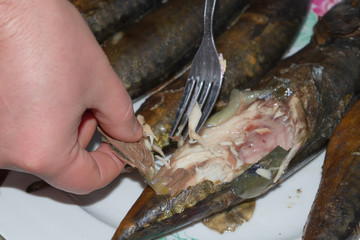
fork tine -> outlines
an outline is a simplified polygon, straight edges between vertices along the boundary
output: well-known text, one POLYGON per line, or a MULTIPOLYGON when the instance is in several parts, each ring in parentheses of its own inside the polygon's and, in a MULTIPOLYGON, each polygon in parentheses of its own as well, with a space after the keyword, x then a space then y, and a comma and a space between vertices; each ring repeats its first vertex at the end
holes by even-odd
POLYGON ((196 79, 191 78, 189 79, 188 79, 186 84, 185 86, 184 93, 180 101, 179 107, 176 113, 175 120, 171 128, 169 136, 173 136, 178 125, 181 119, 181 117, 184 113, 189 102, 190 98, 192 95, 196 81, 196 79))
POLYGON ((205 104, 202 109, 202 114, 195 131, 198 132, 205 122, 210 114, 212 109, 215 104, 217 98, 219 94, 221 86, 221 81, 220 83, 216 83, 211 86, 211 90, 208 99, 207 99, 205 104))
MULTIPOLYGON (((202 91, 199 103, 201 100, 202 104, 200 107, 202 110, 202 114, 197 126, 195 130, 195 132, 199 132, 200 128, 203 126, 211 112, 212 109, 215 104, 215 103, 220 91, 222 80, 221 78, 220 82, 215 82, 214 84, 210 83, 204 86, 205 91, 202 91)), ((176 135, 180 135, 183 130, 185 129, 184 133, 182 136, 182 140, 185 140, 188 136, 189 132, 188 134, 186 123, 190 114, 192 110, 192 108, 188 108, 187 111, 188 113, 186 122, 183 121, 181 126, 181 130, 178 131, 176 135)))
POLYGON ((196 81, 196 83, 195 88, 191 97, 191 100, 186 109, 186 110, 185 114, 184 114, 181 122, 178 127, 177 132, 175 135, 181 135, 181 134, 185 127, 188 121, 188 119, 194 106, 198 99, 203 87, 204 83, 203 81, 196 81))
MULTIPOLYGON (((205 85, 201 92, 201 94, 198 103, 201 109, 205 102, 212 87, 212 83, 211 82, 207 84, 205 84, 205 85)), ((182 140, 185 140, 187 137, 189 133, 188 132, 188 128, 186 124, 187 120, 182 127, 181 131, 177 133, 180 135, 183 130, 184 132, 182 136, 182 140)), ((205 121, 207 119, 203 119, 203 113, 202 116, 200 119, 199 123, 196 128, 196 132, 198 132, 200 128, 203 124, 202 123, 200 127, 198 127, 200 123, 205 121)), ((188 108, 188 112, 189 112, 187 119, 188 121, 188 118, 190 115, 193 108, 188 108)), ((196 102, 195 100, 194 102, 196 102)))
POLYGON ((198 102, 201 109, 202 109, 203 106, 206 100, 212 86, 212 82, 208 82, 210 83, 206 84, 202 90, 202 93, 201 94, 198 102))

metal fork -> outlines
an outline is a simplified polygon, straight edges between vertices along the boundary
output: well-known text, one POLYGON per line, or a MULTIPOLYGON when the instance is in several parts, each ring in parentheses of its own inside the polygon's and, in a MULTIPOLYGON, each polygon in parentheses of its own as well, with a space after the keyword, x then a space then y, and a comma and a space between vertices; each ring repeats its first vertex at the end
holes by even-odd
MULTIPOLYGON (((219 94, 222 82, 221 66, 218 54, 214 43, 212 27, 213 27, 213 16, 216 0, 205 0, 204 19, 204 26, 202 42, 193 60, 183 95, 181 100, 169 135, 172 136, 180 136, 186 126, 190 114, 196 102, 197 102, 202 110, 202 115, 195 130, 197 132, 199 131, 207 119, 212 109, 219 94)), ((187 139, 188 133, 186 130, 182 136, 183 140, 187 139)))

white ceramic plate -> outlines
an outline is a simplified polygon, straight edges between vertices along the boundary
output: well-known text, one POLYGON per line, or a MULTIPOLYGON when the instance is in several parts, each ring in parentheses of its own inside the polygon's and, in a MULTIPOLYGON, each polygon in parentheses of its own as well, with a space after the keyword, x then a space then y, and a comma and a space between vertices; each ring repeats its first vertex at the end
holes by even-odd
MULTIPOLYGON (((163 239, 169 240, 177 239, 186 240, 219 240, 217 239, 228 240, 238 239, 247 240, 296 240, 301 239, 302 230, 315 195, 320 179, 320 174, 324 156, 322 154, 315 160, 275 189, 256 201, 256 209, 253 217, 249 222, 244 224, 234 232, 228 232, 221 235, 218 233, 205 227, 202 223, 198 223, 186 228, 163 239)), ((107 188, 98 191, 87 196, 75 196, 77 203, 93 217, 115 228, 116 228, 128 210, 140 194, 144 186, 143 181, 137 174, 133 173, 127 176, 123 175, 107 188)))
MULTIPOLYGON (((11 172, 0 189, 0 233, 6 240, 40 240, 44 239, 61 240, 82 239, 89 240, 110 239, 119 223, 145 186, 137 174, 123 174, 106 188, 84 196, 76 196, 76 201, 66 193, 52 188, 43 189, 34 194, 28 194, 24 191, 28 185, 38 179, 30 175, 21 173, 11 172)), ((214 231, 208 229, 200 222, 162 239, 171 240, 180 239, 196 240, 231 240, 235 239, 250 240, 300 240, 303 227, 319 184, 321 168, 323 162, 324 154, 320 156, 276 188, 258 200, 253 218, 249 222, 244 224, 234 232, 225 233, 221 235, 214 231)))

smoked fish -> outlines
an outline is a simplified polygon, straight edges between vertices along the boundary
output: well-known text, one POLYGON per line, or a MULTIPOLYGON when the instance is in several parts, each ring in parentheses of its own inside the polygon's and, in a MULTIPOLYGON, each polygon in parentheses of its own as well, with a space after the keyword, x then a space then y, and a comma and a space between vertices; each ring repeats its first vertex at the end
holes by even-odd
POLYGON ((318 239, 316 240, 357 239, 360 235, 359 229, 360 217, 360 180, 359 176, 360 168, 360 100, 354 104, 354 105, 341 121, 332 136, 328 144, 324 164, 322 168, 322 178, 315 200, 313 204, 304 230, 303 239, 306 240, 318 239))
MULTIPOLYGON (((231 90, 235 88, 243 89, 253 87, 260 78, 271 68, 278 62, 288 48, 299 29, 303 19, 307 11, 309 1, 269 0, 255 0, 250 5, 239 17, 229 29, 222 34, 215 40, 218 52, 222 54, 226 62, 226 69, 222 86, 216 106, 219 110, 228 103, 231 90)), ((151 126, 156 137, 155 143, 163 148, 170 144, 168 136, 173 121, 184 89, 189 72, 185 71, 176 78, 172 79, 165 87, 151 95, 141 106, 137 113, 144 116, 147 123, 151 126)))
POLYGON ((293 56, 283 60, 272 70, 251 90, 238 91, 238 97, 232 99, 239 104, 229 104, 233 109, 223 109, 216 118, 220 119, 216 123, 201 130, 195 142, 187 142, 172 155, 169 162, 154 174, 149 182, 152 187, 147 187, 125 217, 114 234, 113 239, 152 239, 176 230, 243 201, 261 195, 288 177, 313 158, 324 148, 327 141, 345 113, 356 99, 360 90, 360 17, 360 2, 356 0, 344 0, 333 8, 321 18, 314 28, 314 34, 309 44, 293 56), (225 110, 234 114, 221 116, 225 110))
MULTIPOLYGON (((168 79, 168 77, 175 73, 180 69, 194 56, 202 37, 204 4, 204 0, 169 0, 158 8, 124 31, 117 33, 111 38, 106 40, 102 45, 103 49, 115 71, 123 82, 131 97, 136 98, 148 92, 168 79)), ((251 0, 222 0, 217 2, 214 12, 213 28, 215 37, 224 31, 245 7, 251 0)))
POLYGON ((151 12, 162 4, 164 0, 153 0, 151 1, 145 0, 78 0, 69 0, 80 12, 94 34, 98 42, 101 43, 115 33, 126 28, 146 15, 151 12))

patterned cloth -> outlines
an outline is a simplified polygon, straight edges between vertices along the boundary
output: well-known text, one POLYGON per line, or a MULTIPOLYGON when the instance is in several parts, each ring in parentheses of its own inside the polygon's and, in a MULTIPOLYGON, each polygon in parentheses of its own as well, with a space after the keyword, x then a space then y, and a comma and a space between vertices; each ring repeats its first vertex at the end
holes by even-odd
POLYGON ((321 17, 322 16, 333 6, 337 3, 341 1, 339 0, 313 0, 312 3, 312 13, 313 11, 316 15, 321 17))

